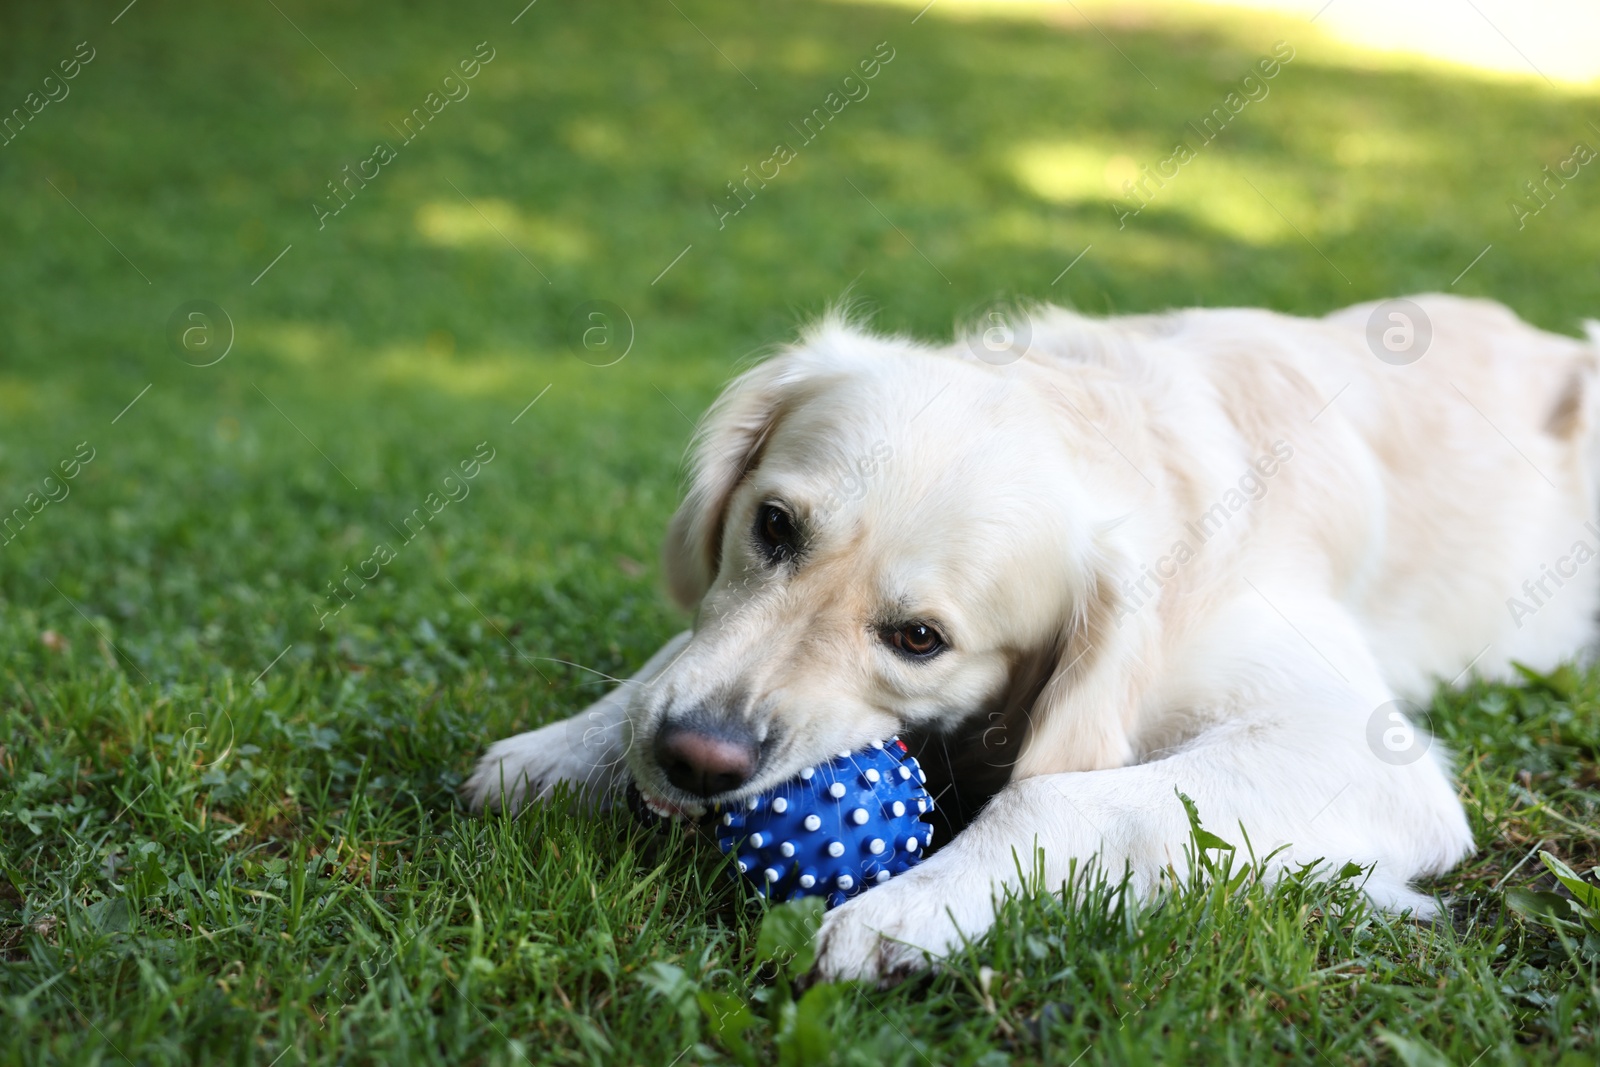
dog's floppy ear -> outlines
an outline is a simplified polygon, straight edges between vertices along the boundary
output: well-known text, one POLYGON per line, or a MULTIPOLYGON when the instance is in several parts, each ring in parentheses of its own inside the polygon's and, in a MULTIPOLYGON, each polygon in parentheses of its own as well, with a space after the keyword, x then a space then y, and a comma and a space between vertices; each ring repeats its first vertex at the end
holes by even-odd
POLYGON ((1122 766, 1131 760, 1134 748, 1127 730, 1148 675, 1146 661, 1151 659, 1158 611, 1135 612, 1123 596, 1117 576, 1129 569, 1121 554, 1101 543, 1087 567, 1081 590, 1052 646, 1053 667, 1029 710, 1026 742, 1013 774, 1017 778, 1052 773, 1106 769, 1122 766))
POLYGON ((664 568, 670 593, 684 608, 693 609, 709 588, 719 568, 721 545, 729 497, 760 460, 763 448, 787 410, 849 373, 864 359, 881 358, 885 353, 907 351, 913 346, 901 337, 873 337, 851 321, 846 308, 835 308, 803 332, 799 343, 738 376, 703 418, 691 447, 691 476, 686 496, 670 523, 663 552, 664 568))
POLYGON ((801 375, 794 354, 786 353, 759 365, 738 377, 723 393, 702 420, 691 446, 691 471, 688 491, 669 525, 663 552, 664 569, 670 594, 684 608, 692 610, 709 587, 720 565, 720 548, 728 498, 759 461, 762 448, 781 417, 789 391, 801 375))

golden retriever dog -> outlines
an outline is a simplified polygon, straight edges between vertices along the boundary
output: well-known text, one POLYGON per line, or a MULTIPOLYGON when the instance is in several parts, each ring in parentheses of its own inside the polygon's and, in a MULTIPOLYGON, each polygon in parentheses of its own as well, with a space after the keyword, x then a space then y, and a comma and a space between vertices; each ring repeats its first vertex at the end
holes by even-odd
POLYGON ((1427 916, 1437 905, 1409 883, 1447 870, 1474 848, 1442 745, 1431 743, 1424 708, 1438 684, 1510 676, 1513 661, 1546 670, 1584 651, 1594 631, 1600 576, 1596 504, 1598 323, 1586 342, 1533 329, 1498 304, 1429 294, 1304 319, 1261 310, 1196 310, 1099 320, 1048 308, 944 347, 867 333, 834 316, 735 380, 707 415, 693 450, 692 482, 665 538, 670 591, 695 619, 629 682, 574 718, 494 744, 465 788, 472 804, 514 807, 567 784, 599 804, 632 783, 657 813, 692 816, 787 780, 806 766, 898 733, 913 741, 939 794, 945 844, 924 863, 828 912, 817 939, 819 976, 887 981, 942 957, 990 928, 997 900, 1023 889, 1019 866, 1058 887, 1092 864, 1146 896, 1186 865, 1186 794, 1212 829, 1243 832, 1276 871, 1307 863, 1370 866, 1364 892, 1381 908, 1427 916))

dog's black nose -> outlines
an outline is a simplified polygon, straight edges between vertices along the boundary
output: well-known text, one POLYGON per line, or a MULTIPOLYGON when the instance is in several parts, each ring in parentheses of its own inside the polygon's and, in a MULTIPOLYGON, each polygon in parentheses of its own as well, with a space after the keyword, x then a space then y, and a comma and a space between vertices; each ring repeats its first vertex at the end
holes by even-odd
POLYGON ((760 746, 752 728, 743 722, 721 723, 714 726, 688 726, 665 721, 656 732, 653 744, 655 758, 672 784, 690 794, 707 797, 736 789, 754 775, 760 760, 760 746))

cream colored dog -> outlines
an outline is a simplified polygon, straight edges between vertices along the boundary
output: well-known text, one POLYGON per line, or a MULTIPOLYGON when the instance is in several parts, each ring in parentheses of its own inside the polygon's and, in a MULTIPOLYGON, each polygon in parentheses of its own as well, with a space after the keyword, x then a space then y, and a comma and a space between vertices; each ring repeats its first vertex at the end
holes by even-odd
POLYGON ((929 861, 829 912, 818 939, 821 976, 888 980, 981 935, 1040 851, 1047 885, 1094 861, 1147 894, 1183 864, 1189 826, 1177 792, 1193 797, 1206 824, 1226 835, 1242 825, 1258 855, 1280 847, 1273 864, 1373 865, 1365 892, 1380 907, 1426 914, 1436 906, 1407 883, 1446 870, 1474 848, 1443 754, 1417 719, 1437 683, 1506 675, 1513 660, 1544 670, 1578 654, 1592 638, 1600 584, 1596 503, 1597 346, 1531 328, 1498 304, 1424 295, 1305 319, 1256 310, 1199 310, 1097 321, 1053 308, 945 349, 866 334, 834 319, 735 381, 707 416, 696 444, 692 485, 669 530, 664 560, 672 591, 696 618, 629 682, 575 718, 494 744, 466 788, 475 805, 517 805, 568 781, 599 801, 632 781, 657 811, 675 815, 765 789, 830 756, 902 732, 959 752, 942 766, 959 790, 995 794, 929 861))

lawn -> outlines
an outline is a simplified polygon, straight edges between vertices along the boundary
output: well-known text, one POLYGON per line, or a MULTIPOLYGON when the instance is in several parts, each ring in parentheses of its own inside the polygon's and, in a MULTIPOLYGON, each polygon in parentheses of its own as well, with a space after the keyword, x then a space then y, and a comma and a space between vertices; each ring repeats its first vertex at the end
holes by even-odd
POLYGON ((0 1056, 13 1063, 1200 1063, 1592 1063, 1600 1052, 1600 940, 1537 918, 1543 849, 1585 872, 1600 862, 1600 674, 1586 670, 1438 695, 1431 718, 1455 754, 1480 853, 1435 886, 1452 920, 1427 927, 1366 912, 1354 876, 1264 887, 1237 870, 1141 911, 1109 889, 1008 903, 996 931, 939 974, 885 992, 824 986, 795 1005, 787 971, 758 950, 764 912, 719 870, 715 848, 609 817, 481 819, 461 809, 455 791, 486 742, 578 710, 687 622, 661 593, 657 554, 693 422, 735 369, 846 297, 883 328, 938 338, 997 303, 1048 299, 1098 313, 1243 303, 1316 314, 1362 299, 1433 288, 1493 297, 1558 332, 1600 313, 1600 163, 1534 197, 1523 187, 1600 140, 1600 94, 1354 51, 1302 20, 1163 5, 1018 8, 711 0, 325 5, 289 0, 220 4, 10 4, 0 16, 0 115, 22 108, 0 147, 0 513, 16 516, 0 538, 0 1056), (1121 184, 1166 164, 1182 139, 1194 157, 1133 200, 1121 184), (1219 105, 1230 120, 1207 139, 1196 130, 1219 105))

